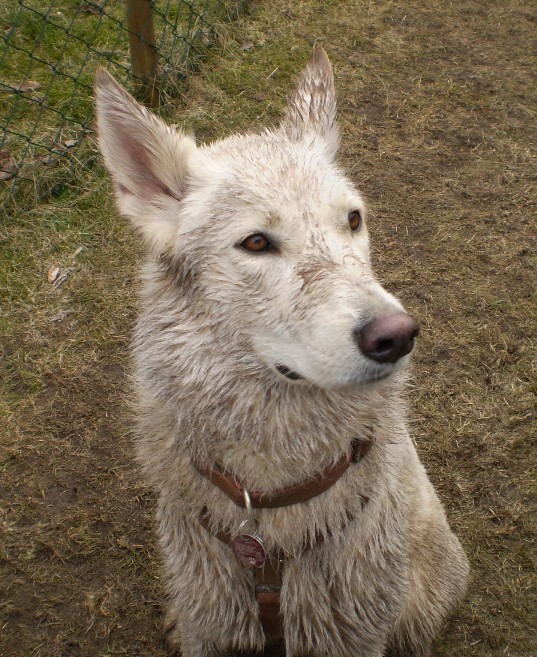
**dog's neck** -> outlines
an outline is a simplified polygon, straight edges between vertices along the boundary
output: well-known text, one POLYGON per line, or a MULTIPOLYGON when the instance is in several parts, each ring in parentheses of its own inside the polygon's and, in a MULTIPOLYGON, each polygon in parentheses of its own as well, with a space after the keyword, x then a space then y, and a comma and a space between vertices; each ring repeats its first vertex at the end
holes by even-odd
MULTIPOLYGON (((268 490, 281 487, 313 475, 345 452, 351 439, 356 436, 374 440, 380 423, 393 423, 394 427, 403 426, 404 406, 399 399, 404 378, 399 375, 373 387, 327 390, 301 382, 289 381, 255 361, 243 340, 220 332, 212 317, 192 316, 191 306, 186 298, 178 309, 175 295, 160 294, 163 309, 138 325, 135 340, 135 354, 139 354, 138 369, 145 388, 164 405, 165 411, 174 421, 177 446, 198 462, 210 466, 216 462, 226 469, 239 474, 253 489, 268 490), (178 319, 172 324, 165 324, 164 318, 172 316, 178 319), (173 315, 166 306, 174 303, 173 315), (158 344, 153 344, 154 336, 159 336, 158 344), (378 409, 384 410, 379 418, 378 409)), ((155 305, 155 291, 151 290, 151 303, 155 305)))

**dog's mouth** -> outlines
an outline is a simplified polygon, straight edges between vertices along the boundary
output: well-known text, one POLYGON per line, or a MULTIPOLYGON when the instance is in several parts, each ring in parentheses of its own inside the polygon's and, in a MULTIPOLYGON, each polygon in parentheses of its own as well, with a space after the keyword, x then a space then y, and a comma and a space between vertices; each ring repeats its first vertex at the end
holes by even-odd
MULTIPOLYGON (((373 373, 366 379, 359 382, 363 385, 373 385, 384 380, 389 378, 393 373, 393 368, 391 368, 387 371, 373 373)), ((301 381, 305 380, 303 376, 283 364, 275 365, 275 369, 284 377, 292 381, 301 381)))
POLYGON ((391 379, 399 372, 404 368, 395 366, 384 368, 380 371, 373 372, 369 373, 365 379, 361 381, 362 385, 374 387, 377 384, 381 384, 386 381, 391 379))
POLYGON ((393 374, 393 370, 391 370, 386 372, 378 373, 369 377, 364 383, 367 384, 372 384, 383 381, 388 378, 393 374))
POLYGON ((276 370, 285 377, 289 379, 294 381, 304 379, 301 375, 284 365, 276 365, 276 370))

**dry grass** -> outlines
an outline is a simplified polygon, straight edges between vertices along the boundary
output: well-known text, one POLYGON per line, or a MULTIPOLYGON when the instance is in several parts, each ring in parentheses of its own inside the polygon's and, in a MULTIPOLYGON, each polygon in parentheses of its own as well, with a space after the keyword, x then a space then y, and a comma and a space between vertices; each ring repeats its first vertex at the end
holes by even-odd
MULTIPOLYGON (((286 2, 254 2, 250 14, 222 35, 226 46, 211 53, 204 69, 188 81, 178 118, 205 140, 276 119, 294 77, 318 38, 329 52, 335 67, 343 132, 342 161, 368 197, 372 212, 370 224, 377 268, 387 286, 402 298, 424 327, 416 356, 413 421, 418 448, 473 564, 470 594, 437 646, 435 657, 529 657, 535 653, 537 618, 535 562, 535 282, 535 106, 535 57, 528 48, 537 22, 530 2, 493 3, 469 0, 458 4, 422 1, 369 3, 364 0, 286 2)), ((139 247, 114 212, 101 177, 84 193, 14 218, 0 231, 2 421, 1 433, 2 505, 0 558, 3 586, 0 653, 5 656, 166 655, 160 631, 158 564, 152 529, 152 502, 131 463, 127 400, 128 338, 135 310, 135 264, 139 247), (53 291, 46 274, 54 263, 73 270, 63 287, 53 291), (79 245, 86 249, 72 259, 79 245)))

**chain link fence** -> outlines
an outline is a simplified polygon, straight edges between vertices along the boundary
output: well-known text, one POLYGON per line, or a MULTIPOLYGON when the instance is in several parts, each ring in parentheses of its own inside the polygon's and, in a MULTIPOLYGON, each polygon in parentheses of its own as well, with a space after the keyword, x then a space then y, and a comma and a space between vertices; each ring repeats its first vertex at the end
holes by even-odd
POLYGON ((96 67, 102 65, 147 104, 156 107, 164 94, 172 94, 189 68, 199 59, 200 49, 210 41, 214 25, 239 11, 244 2, 224 0, 100 0, 96 2, 78 2, 74 0, 2 0, 0 11, 1 42, 0 47, 0 208, 3 212, 33 205, 41 200, 60 195, 70 186, 77 184, 96 161, 95 151, 87 137, 93 132, 92 85, 96 67))

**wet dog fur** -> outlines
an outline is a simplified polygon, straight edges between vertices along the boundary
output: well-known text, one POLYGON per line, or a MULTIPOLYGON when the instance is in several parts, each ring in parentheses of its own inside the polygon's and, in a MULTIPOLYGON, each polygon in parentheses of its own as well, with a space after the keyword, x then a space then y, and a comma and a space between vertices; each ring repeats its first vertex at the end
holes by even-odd
POLYGON ((193 461, 209 466, 217 462, 238 476, 252 490, 272 491, 311 477, 345 453, 353 436, 373 441, 369 454, 326 492, 302 504, 255 511, 260 533, 268 550, 283 549, 290 557, 284 567, 281 599, 287 657, 310 654, 325 657, 427 657, 433 640, 466 588, 468 565, 462 548, 448 526, 444 510, 418 458, 406 428, 404 396, 406 349, 385 359, 363 347, 364 330, 379 319, 405 314, 400 303, 379 284, 370 267, 365 201, 335 162, 339 141, 332 69, 324 50, 317 48, 302 74, 280 125, 257 134, 239 134, 199 147, 192 137, 168 126, 137 103, 104 70, 97 74, 96 99, 100 148, 113 179, 118 208, 131 221, 146 245, 147 257, 142 272, 141 308, 134 339, 138 459, 158 498, 159 537, 168 599, 166 625, 170 647, 188 657, 206 657, 267 648, 253 592, 253 573, 239 564, 232 551, 199 524, 200 509, 208 509, 214 527, 235 532, 245 513, 193 467, 193 461))

